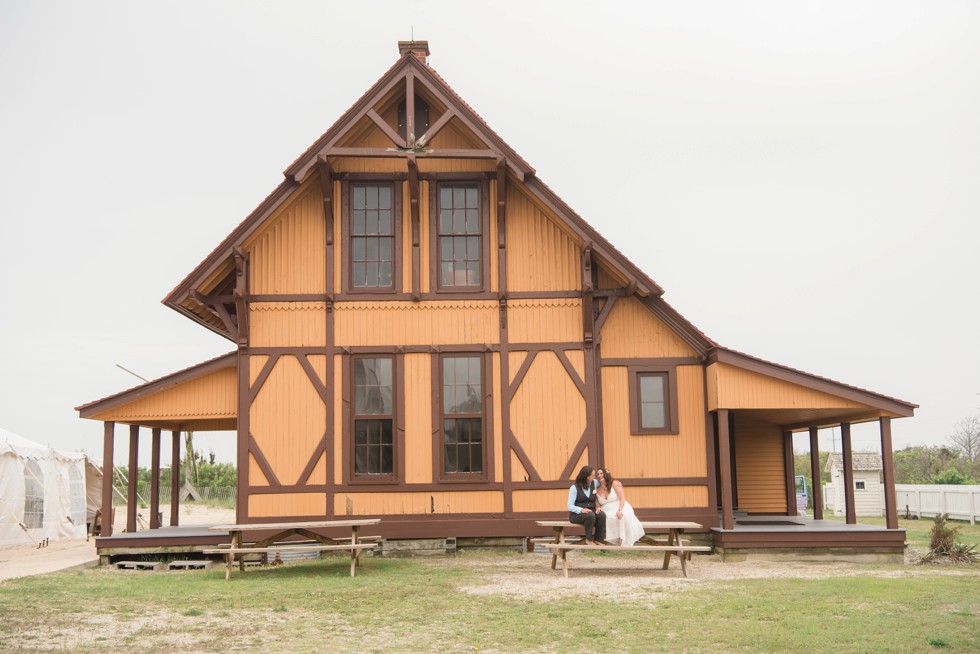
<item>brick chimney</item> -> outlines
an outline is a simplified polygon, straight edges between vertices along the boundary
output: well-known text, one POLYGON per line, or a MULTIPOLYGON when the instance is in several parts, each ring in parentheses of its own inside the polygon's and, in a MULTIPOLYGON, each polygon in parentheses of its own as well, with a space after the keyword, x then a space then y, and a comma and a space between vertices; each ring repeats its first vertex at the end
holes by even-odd
POLYGON ((409 52, 424 64, 427 64, 427 58, 430 53, 427 41, 413 41, 399 41, 398 46, 400 55, 404 55, 409 52))

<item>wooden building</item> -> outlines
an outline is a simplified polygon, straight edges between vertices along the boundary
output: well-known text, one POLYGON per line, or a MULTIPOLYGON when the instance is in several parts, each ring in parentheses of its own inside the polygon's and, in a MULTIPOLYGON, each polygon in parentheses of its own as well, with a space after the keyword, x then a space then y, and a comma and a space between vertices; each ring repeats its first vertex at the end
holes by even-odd
MULTIPOLYGON (((848 456, 850 423, 879 421, 885 458, 885 483, 891 488, 890 419, 913 415, 914 405, 732 351, 717 345, 663 300, 664 291, 549 189, 530 166, 427 64, 427 42, 399 42, 400 58, 333 126, 285 170, 285 180, 165 298, 164 304, 231 341, 234 352, 140 387, 79 407, 81 417, 105 422, 105 461, 112 462, 116 423, 129 425, 131 464, 142 427, 150 430, 157 466, 162 430, 171 431, 176 454, 181 430, 238 430, 238 521, 253 522, 358 516, 381 516, 383 535, 400 538, 522 536, 538 533, 534 520, 564 516, 567 488, 585 463, 607 467, 629 488, 629 498, 643 519, 686 518, 714 529, 716 545, 735 532, 735 514, 795 515, 791 433, 840 424, 848 456)), ((897 526, 891 505, 889 527, 897 526)))

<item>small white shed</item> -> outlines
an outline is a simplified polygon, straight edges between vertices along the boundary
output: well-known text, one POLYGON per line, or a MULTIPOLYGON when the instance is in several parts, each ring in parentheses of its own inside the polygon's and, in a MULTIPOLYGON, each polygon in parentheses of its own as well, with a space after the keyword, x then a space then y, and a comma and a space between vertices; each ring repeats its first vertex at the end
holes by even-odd
MULTIPOLYGON (((856 516, 884 516, 883 489, 881 478, 883 469, 881 455, 874 452, 853 452, 852 457, 855 509, 856 516)), ((831 482, 829 486, 832 491, 826 499, 827 507, 833 509, 836 515, 845 515, 843 453, 831 453, 828 458, 827 469, 831 475, 831 482)))

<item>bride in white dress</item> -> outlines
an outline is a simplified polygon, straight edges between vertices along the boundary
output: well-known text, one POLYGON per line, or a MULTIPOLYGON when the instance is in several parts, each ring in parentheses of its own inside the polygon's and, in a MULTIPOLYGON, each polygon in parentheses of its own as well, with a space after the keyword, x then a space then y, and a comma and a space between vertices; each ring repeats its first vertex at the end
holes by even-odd
POLYGON ((639 520, 636 516, 633 508, 626 500, 625 492, 621 483, 617 480, 606 470, 601 468, 596 470, 596 478, 599 483, 597 494, 598 503, 602 511, 606 516, 606 541, 612 544, 630 546, 645 535, 639 520))

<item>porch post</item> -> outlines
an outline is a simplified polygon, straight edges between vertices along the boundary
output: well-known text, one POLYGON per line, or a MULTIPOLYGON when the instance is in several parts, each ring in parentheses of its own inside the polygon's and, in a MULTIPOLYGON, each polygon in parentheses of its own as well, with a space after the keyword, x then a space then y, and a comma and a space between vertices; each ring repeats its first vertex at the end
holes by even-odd
POLYGON ((172 431, 171 473, 170 521, 170 526, 177 526, 179 518, 179 490, 180 468, 180 431, 172 431))
POLYGON ((129 452, 128 484, 127 507, 127 533, 135 533, 137 530, 137 491, 138 469, 138 447, 139 425, 130 425, 129 452))
POLYGON ((821 472, 819 458, 818 427, 809 427, 810 443, 811 469, 813 514, 815 520, 823 520, 823 505, 821 477, 821 472))
POLYGON ((793 447, 793 435, 792 431, 785 430, 782 432, 784 443, 784 456, 785 486, 787 502, 787 516, 798 516, 798 509, 795 488, 795 463, 793 447))
POLYGON ((104 443, 103 450, 101 520, 100 537, 112 536, 112 510, 114 463, 114 431, 115 423, 107 420, 104 424, 104 443))
POLYGON ((734 529, 732 476, 731 465, 729 419, 729 411, 721 408, 717 411, 718 423, 718 451, 721 489, 722 509, 722 528, 728 530, 734 529))
POLYGON ((886 528, 891 529, 898 529, 898 524, 893 457, 891 431, 891 418, 882 416, 879 420, 883 469, 883 478, 885 498, 886 528))
POLYGON ((853 462, 851 442, 850 423, 846 422, 840 423, 842 444, 844 484, 846 524, 856 524, 855 493, 853 475, 853 462))
POLYGON ((151 455, 150 514, 149 524, 151 529, 157 529, 161 526, 159 518, 159 493, 160 471, 161 428, 152 428, 151 455))

